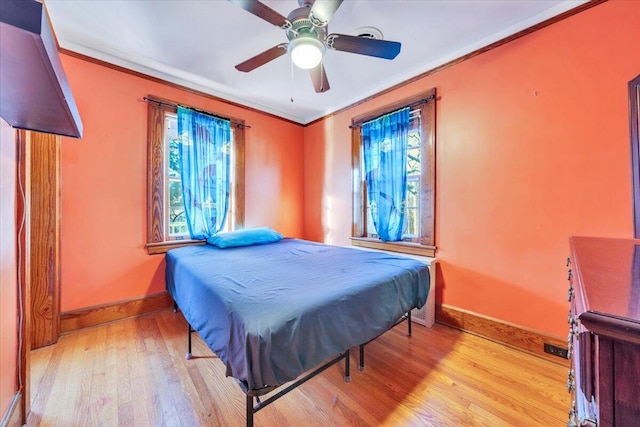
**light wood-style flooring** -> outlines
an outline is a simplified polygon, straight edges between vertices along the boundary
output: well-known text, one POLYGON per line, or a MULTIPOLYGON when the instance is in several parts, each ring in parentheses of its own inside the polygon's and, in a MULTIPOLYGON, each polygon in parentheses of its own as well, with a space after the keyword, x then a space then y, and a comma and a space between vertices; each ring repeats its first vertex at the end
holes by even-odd
MULTIPOLYGON (((366 369, 360 373, 357 368, 357 350, 352 351, 350 383, 343 380, 344 363, 339 363, 312 379, 255 415, 255 426, 565 426, 570 397, 566 389, 567 368, 475 336, 437 324, 430 329, 414 324, 412 337, 406 337, 406 325, 401 324, 366 346, 366 369)), ((193 359, 185 360, 187 325, 181 313, 165 311, 79 331, 61 337, 57 344, 31 352, 31 390, 32 404, 27 426, 243 426, 245 422, 245 397, 235 380, 224 376, 225 367, 195 333, 193 359)))

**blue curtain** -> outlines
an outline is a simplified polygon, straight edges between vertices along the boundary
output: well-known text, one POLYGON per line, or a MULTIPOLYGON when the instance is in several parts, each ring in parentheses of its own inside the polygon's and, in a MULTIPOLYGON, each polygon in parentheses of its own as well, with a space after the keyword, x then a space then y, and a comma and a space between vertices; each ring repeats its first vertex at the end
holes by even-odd
POLYGON ((405 217, 405 210, 407 179, 406 158, 407 152, 410 111, 408 107, 401 110, 382 116, 377 119, 362 124, 362 138, 365 176, 367 187, 368 205, 375 228, 382 241, 398 241, 402 239, 405 217))
POLYGON ((178 129, 182 187, 186 218, 191 238, 196 239, 207 239, 222 229, 225 223, 229 203, 230 181, 230 140, 231 134, 230 121, 218 118, 189 109, 178 107, 178 129))

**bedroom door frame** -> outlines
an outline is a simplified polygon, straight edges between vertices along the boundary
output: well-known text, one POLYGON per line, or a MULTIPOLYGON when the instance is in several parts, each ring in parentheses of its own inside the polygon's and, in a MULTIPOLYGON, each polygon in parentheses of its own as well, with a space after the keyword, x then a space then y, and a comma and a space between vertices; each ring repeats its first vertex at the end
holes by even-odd
POLYGON ((19 347, 17 380, 22 396, 20 407, 22 420, 25 424, 30 411, 30 350, 57 342, 60 332, 60 157, 61 137, 32 131, 18 130, 16 134, 17 171, 16 206, 18 270, 18 310, 20 318, 18 332, 19 347))
POLYGON ((629 115, 630 131, 631 153, 632 186, 633 196, 634 238, 640 238, 640 130, 640 74, 629 82, 629 115))
POLYGON ((23 267, 28 270, 30 293, 30 348, 35 349, 56 343, 60 334, 60 228, 61 224, 60 199, 60 158, 61 136, 30 131, 20 131, 23 141, 21 145, 26 148, 25 156, 21 157, 23 164, 19 166, 26 171, 23 177, 23 187, 25 191, 26 209, 25 228, 28 234, 28 242, 25 246, 26 254, 20 259, 27 264, 23 267))

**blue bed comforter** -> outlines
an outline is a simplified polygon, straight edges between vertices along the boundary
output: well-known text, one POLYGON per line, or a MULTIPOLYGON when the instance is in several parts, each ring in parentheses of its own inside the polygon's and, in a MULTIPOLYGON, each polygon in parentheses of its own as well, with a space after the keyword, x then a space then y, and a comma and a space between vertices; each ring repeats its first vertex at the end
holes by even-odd
POLYGON ((328 245, 295 239, 284 239, 279 242, 261 245, 221 249, 209 245, 184 247, 171 250, 166 255, 166 282, 168 290, 193 328, 226 365, 227 375, 237 378, 248 391, 277 386, 294 379, 308 370, 356 345, 367 342, 390 328, 408 310, 425 304, 430 284, 428 266, 413 259, 382 253, 328 245))

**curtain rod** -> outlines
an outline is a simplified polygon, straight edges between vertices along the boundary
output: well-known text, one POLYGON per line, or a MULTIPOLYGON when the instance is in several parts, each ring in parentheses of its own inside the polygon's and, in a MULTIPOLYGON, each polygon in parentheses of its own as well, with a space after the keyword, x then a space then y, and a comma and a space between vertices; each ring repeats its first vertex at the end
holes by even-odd
POLYGON ((220 119, 227 120, 231 123, 239 127, 250 129, 252 126, 237 122, 229 119, 207 111, 198 109, 193 107, 167 102, 160 101, 146 97, 143 97, 142 100, 146 102, 156 104, 160 107, 164 105, 165 106, 171 107, 175 108, 180 107, 188 109, 220 119))
MULTIPOLYGON (((429 97, 421 99, 409 104, 405 105, 387 113, 381 114, 381 116, 387 115, 403 109, 409 107, 409 108, 428 103, 430 101, 435 99, 435 95, 430 95, 429 97)), ((358 127, 367 122, 376 119, 372 118, 356 122, 349 126, 350 130, 351 129, 358 127)))

